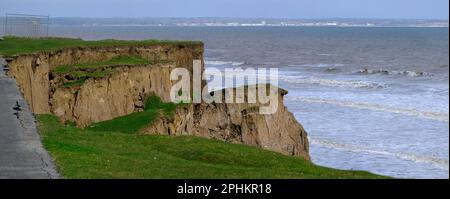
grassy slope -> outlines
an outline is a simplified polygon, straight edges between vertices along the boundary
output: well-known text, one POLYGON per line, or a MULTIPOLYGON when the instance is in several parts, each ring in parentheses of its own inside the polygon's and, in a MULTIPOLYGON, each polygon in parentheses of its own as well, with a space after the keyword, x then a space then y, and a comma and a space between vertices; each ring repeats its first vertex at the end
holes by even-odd
POLYGON ((156 98, 150 98, 144 112, 127 116, 96 124, 83 130, 70 125, 62 125, 54 115, 38 115, 39 129, 45 146, 53 157, 60 172, 66 178, 199 178, 382 178, 366 172, 354 171, 344 171, 320 167, 300 158, 287 156, 253 147, 233 144, 201 138, 190 137, 151 136, 135 133, 162 112, 169 116, 173 112, 175 105, 162 103, 156 98))
POLYGON ((115 118, 115 119, 98 123, 92 125, 87 128, 88 130, 102 132, 106 131, 109 132, 117 132, 126 133, 130 134, 138 132, 152 122, 156 118, 161 116, 161 113, 165 117, 172 117, 177 105, 172 103, 163 103, 159 97, 154 96, 150 96, 146 101, 145 107, 143 112, 138 112, 122 117, 115 118))
MULTIPOLYGON (((99 78, 104 77, 111 74, 115 72, 113 66, 128 65, 137 65, 156 64, 156 62, 145 59, 140 57, 134 56, 119 56, 113 58, 110 60, 92 63, 87 63, 71 65, 57 66, 51 71, 57 75, 71 75, 74 79, 73 81, 67 82, 63 85, 66 87, 79 86, 83 84, 87 79, 92 78, 99 78)), ((158 63, 163 63, 168 61, 158 61, 158 63)))
POLYGON ((114 59, 93 63, 89 63, 70 65, 58 66, 54 68, 52 72, 54 72, 58 74, 63 74, 76 72, 81 70, 92 69, 100 69, 107 66, 120 65, 138 65, 151 64, 155 64, 155 62, 140 57, 134 56, 120 56, 116 57, 112 58, 114 59))
MULTIPOLYGON (((49 115, 41 115, 37 116, 44 145, 53 157, 60 172, 65 178, 383 178, 366 172, 337 170, 317 166, 300 158, 286 156, 254 147, 233 144, 200 138, 192 137, 151 136, 137 134, 138 130, 154 120, 162 112, 166 117, 170 117, 175 107, 173 104, 165 104, 154 98, 150 98, 144 112, 137 113, 92 125, 86 129, 80 129, 73 126, 60 124, 55 116, 49 115)), ((201 42, 169 41, 148 40, 144 41, 121 41, 117 40, 85 41, 78 39, 53 38, 37 39, 13 37, 6 37, 0 41, 0 55, 6 56, 56 50, 61 48, 133 45, 158 45, 165 44, 188 45, 201 45, 201 42)))
POLYGON ((63 48, 84 47, 111 46, 117 46, 136 45, 134 46, 159 45, 171 44, 178 45, 202 45, 202 42, 190 41, 176 41, 154 40, 131 41, 121 40, 114 40, 86 41, 80 39, 58 38, 28 38, 22 37, 6 36, 0 42, 0 55, 8 56, 20 54, 24 54, 40 52, 47 51, 58 50, 63 48))

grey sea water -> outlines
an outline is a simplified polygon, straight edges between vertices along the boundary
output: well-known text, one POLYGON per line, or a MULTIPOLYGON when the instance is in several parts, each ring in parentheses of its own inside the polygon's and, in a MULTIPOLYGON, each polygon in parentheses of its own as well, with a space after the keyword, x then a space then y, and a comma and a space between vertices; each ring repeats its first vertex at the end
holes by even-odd
POLYGON ((280 67, 280 85, 290 91, 285 101, 289 109, 305 127, 309 134, 312 160, 317 164, 335 168, 371 171, 375 173, 402 178, 449 178, 449 28, 345 28, 323 27, 106 27, 54 26, 50 28, 50 35, 77 37, 91 40, 112 38, 121 39, 156 39, 201 40, 205 42, 206 49, 205 56, 207 67, 280 67))

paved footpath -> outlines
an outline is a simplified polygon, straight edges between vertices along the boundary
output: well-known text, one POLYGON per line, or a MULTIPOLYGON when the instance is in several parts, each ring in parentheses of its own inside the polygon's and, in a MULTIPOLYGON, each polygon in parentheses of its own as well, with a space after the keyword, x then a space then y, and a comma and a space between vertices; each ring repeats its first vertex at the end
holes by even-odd
POLYGON ((42 146, 41 141, 36 129, 35 119, 29 110, 27 105, 20 93, 14 79, 6 76, 3 68, 4 60, 0 58, 0 179, 37 179, 60 178, 50 157, 47 152, 42 146), (17 101, 21 110, 15 109, 17 101))

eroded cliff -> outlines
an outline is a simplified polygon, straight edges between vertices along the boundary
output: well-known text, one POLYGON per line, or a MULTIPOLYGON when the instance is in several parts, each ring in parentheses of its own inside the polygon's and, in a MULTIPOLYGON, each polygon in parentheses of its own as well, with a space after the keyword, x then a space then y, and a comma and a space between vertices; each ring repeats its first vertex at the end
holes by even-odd
MULTIPOLYGON (((203 60, 203 45, 153 45, 151 46, 137 46, 69 48, 54 51, 6 57, 9 68, 8 74, 16 79, 21 91, 35 114, 53 114, 59 117, 61 122, 72 121, 82 128, 98 122, 109 120, 143 110, 146 96, 156 95, 166 102, 170 101, 170 89, 174 83, 170 79, 170 72, 174 67, 185 67, 192 73, 194 60, 203 60), (113 59, 121 56, 133 56, 145 59, 152 62, 141 64, 109 64, 101 67, 81 68, 75 73, 55 72, 58 67, 78 64, 97 65, 96 62, 113 59)), ((173 117, 161 117, 142 130, 143 134, 182 135, 191 135, 222 140, 234 143, 241 143, 259 147, 289 155, 299 156, 309 160, 309 146, 306 132, 284 105, 283 98, 288 92, 280 88, 277 113, 269 115, 262 115, 255 111, 261 105, 248 103, 232 104, 188 104, 178 107, 173 117)))
POLYGON ((203 59, 203 45, 153 45, 151 46, 121 46, 73 48, 68 48, 55 51, 36 53, 5 57, 9 70, 8 75, 15 78, 25 98, 30 105, 32 111, 36 114, 42 114, 51 113, 55 109, 51 107, 50 99, 52 99, 52 95, 51 91, 56 88, 50 88, 51 71, 59 66, 79 64, 94 63, 120 56, 138 56, 155 62, 156 63, 162 60, 167 60, 173 62, 172 66, 179 67, 184 67, 192 71, 193 59, 203 59))
MULTIPOLYGON (((293 156, 299 156, 309 160, 309 145, 306 132, 300 123, 298 123, 292 113, 290 113, 284 105, 283 99, 287 91, 280 88, 277 102, 278 106, 277 111, 273 114, 260 114, 260 107, 264 106, 267 104, 253 103, 207 103, 183 105, 177 109, 173 117, 162 117, 141 131, 146 134, 173 135, 177 136, 184 135, 191 135, 222 140, 234 143, 241 143, 253 146, 258 146, 270 150, 293 156)), ((223 97, 227 89, 214 92, 220 93, 223 97)))

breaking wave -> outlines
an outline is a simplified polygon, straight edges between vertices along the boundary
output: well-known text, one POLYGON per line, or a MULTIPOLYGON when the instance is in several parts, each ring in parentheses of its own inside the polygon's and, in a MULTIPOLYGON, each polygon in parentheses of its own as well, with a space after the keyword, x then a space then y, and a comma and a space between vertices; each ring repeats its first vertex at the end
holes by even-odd
POLYGON ((280 79, 284 81, 289 83, 304 84, 314 84, 324 86, 334 87, 355 88, 356 88, 379 89, 388 87, 388 85, 386 84, 374 82, 364 81, 342 80, 338 80, 324 79, 312 77, 308 78, 291 77, 287 76, 283 77, 284 76, 280 76, 280 79))
POLYGON ((360 74, 373 74, 392 75, 402 75, 412 77, 430 77, 434 74, 421 71, 392 71, 385 69, 368 69, 364 68, 366 69, 361 69, 353 73, 360 74))
POLYGON ((329 68, 342 67, 346 65, 342 64, 331 64, 319 63, 317 64, 304 64, 300 66, 305 67, 320 68, 329 68))
POLYGON ((327 140, 315 139, 310 137, 309 140, 312 145, 318 145, 323 147, 335 149, 345 151, 359 153, 366 153, 380 155, 395 157, 400 159, 417 162, 418 163, 425 163, 444 170, 449 171, 449 160, 433 156, 428 156, 412 154, 399 152, 393 152, 382 150, 377 150, 366 148, 345 144, 335 142, 327 140))
POLYGON ((207 65, 218 66, 240 66, 245 64, 245 62, 239 62, 223 61, 205 61, 206 66, 207 65))
POLYGON ((400 114, 427 119, 445 122, 449 122, 449 115, 445 113, 435 112, 428 112, 410 108, 402 108, 385 106, 378 104, 358 103, 349 101, 329 100, 317 98, 310 98, 297 96, 295 97, 291 97, 287 96, 286 99, 287 100, 297 101, 309 103, 315 103, 328 104, 345 107, 378 111, 400 114))

